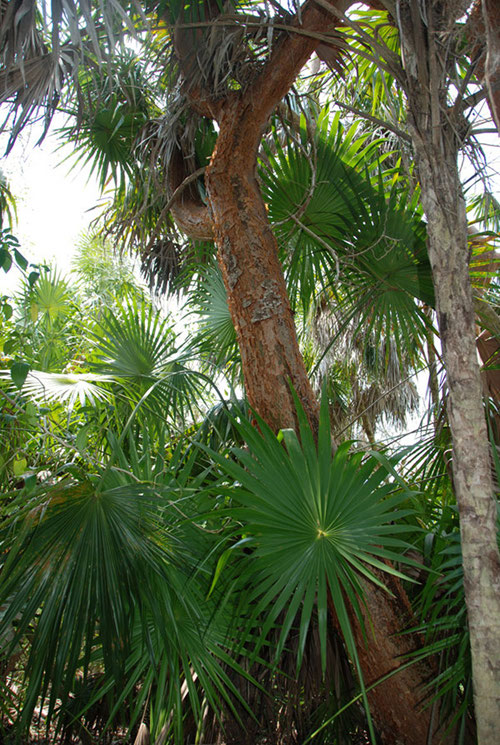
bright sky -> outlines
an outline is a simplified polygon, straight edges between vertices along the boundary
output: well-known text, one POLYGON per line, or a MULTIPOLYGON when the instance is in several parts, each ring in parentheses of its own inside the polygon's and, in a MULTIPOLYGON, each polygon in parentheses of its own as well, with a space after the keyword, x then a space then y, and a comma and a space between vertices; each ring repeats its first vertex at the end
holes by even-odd
MULTIPOLYGON (((83 173, 80 168, 70 172, 71 163, 68 161, 59 165, 67 153, 62 151, 55 152, 59 142, 54 134, 48 136, 41 146, 34 147, 39 133, 24 133, 8 157, 0 160, 0 167, 6 176, 12 193, 16 199, 18 220, 17 225, 13 231, 21 245, 21 251, 29 261, 36 263, 47 261, 55 263, 63 274, 69 271, 74 248, 80 234, 87 229, 91 220, 99 214, 99 209, 94 209, 99 200, 99 189, 94 179, 90 177, 87 168, 83 173)), ((0 271, 0 292, 7 292, 16 280, 12 272, 4 276, 0 271)), ((6 138, 0 136, 0 151, 4 153, 6 138)))

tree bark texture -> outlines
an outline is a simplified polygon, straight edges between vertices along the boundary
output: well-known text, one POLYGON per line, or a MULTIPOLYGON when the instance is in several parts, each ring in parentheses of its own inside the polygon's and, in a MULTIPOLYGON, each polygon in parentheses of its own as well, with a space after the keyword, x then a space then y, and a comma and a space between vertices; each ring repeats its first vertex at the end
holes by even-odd
MULTIPOLYGON (((480 372, 477 359, 474 308, 469 273, 469 255, 466 214, 457 164, 459 142, 446 105, 446 79, 439 55, 440 31, 446 29, 446 17, 437 19, 435 3, 427 2, 425 18, 410 0, 400 3, 400 27, 406 72, 410 124, 422 194, 421 199, 428 223, 428 251, 433 274, 438 322, 449 391, 449 417, 453 446, 453 478, 459 510, 465 587, 472 656, 475 705, 479 745, 488 745, 497 740, 500 729, 500 558, 497 541, 497 508, 494 496, 487 431, 483 405, 480 372)), ((444 3, 437 9, 443 14, 444 3)))
MULTIPOLYGON (((217 143, 205 177, 210 212, 230 310, 238 338, 247 394, 251 405, 273 429, 296 426, 295 406, 290 390, 290 382, 297 392, 313 429, 318 427, 318 404, 310 385, 298 344, 275 237, 272 232, 256 176, 257 151, 269 116, 288 91, 318 42, 313 38, 298 33, 285 35, 274 44, 272 53, 262 72, 244 92, 229 93, 224 100, 210 101, 203 91, 189 89, 193 107, 202 114, 215 116, 220 127, 217 143)), ((428 735, 432 728, 430 707, 424 710, 417 703, 422 699, 424 686, 435 673, 433 666, 421 663, 393 676, 369 694, 373 718, 387 745, 419 745, 443 742, 440 734, 428 735)), ((367 607, 374 620, 375 632, 369 638, 367 647, 359 625, 354 624, 355 637, 365 679, 372 683, 402 664, 395 657, 415 650, 416 639, 401 634, 408 620, 409 603, 401 586, 397 584, 393 601, 383 589, 367 586, 367 607)), ((312 32, 330 30, 335 17, 311 1, 302 6, 301 27, 312 32)), ((339 2, 335 6, 342 11, 351 3, 339 2)))
POLYGON ((500 134, 500 3, 496 0, 475 0, 474 5, 469 15, 465 29, 467 39, 470 46, 470 55, 475 65, 475 75, 483 87, 492 118, 500 134))
POLYGON ((500 134, 500 3, 496 0, 482 0, 482 6, 486 35, 485 82, 488 94, 490 109, 498 131, 500 134))
POLYGON ((432 683, 439 673, 434 658, 422 660, 405 668, 405 663, 411 654, 422 648, 423 640, 420 634, 406 631, 413 622, 413 614, 410 603, 398 578, 370 567, 370 569, 385 586, 389 592, 368 581, 362 582, 367 610, 364 619, 367 638, 365 643, 358 619, 351 609, 350 620, 355 637, 358 655, 366 687, 376 684, 368 694, 371 713, 383 745, 452 745, 455 741, 455 730, 447 731, 440 718, 439 703, 429 704, 434 691, 432 683), (389 674, 387 680, 377 683, 389 674))
MULTIPOLYGON (((216 151, 206 175, 206 180, 213 220, 219 260, 226 288, 229 306, 239 344, 247 394, 251 405, 275 431, 286 426, 296 428, 296 408, 290 385, 296 390, 314 431, 318 424, 318 404, 310 384, 297 341, 293 317, 279 260, 276 240, 271 230, 262 198, 255 176, 255 156, 240 145, 241 119, 246 122, 253 115, 237 102, 221 119, 216 151)), ((254 120, 258 132, 260 122, 254 120)))

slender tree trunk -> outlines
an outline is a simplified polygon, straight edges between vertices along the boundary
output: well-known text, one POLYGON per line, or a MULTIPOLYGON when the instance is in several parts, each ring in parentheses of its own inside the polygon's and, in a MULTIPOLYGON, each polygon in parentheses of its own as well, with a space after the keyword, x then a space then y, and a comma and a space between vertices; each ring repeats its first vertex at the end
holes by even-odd
POLYGON ((475 704, 479 744, 486 745, 495 742, 500 731, 500 558, 497 541, 497 509, 494 495, 479 367, 477 362, 475 324, 469 272, 469 256, 466 213, 457 164, 459 142, 455 123, 446 106, 446 73, 439 53, 440 33, 448 30, 444 2, 439 8, 428 1, 425 14, 421 14, 415 3, 407 0, 400 4, 401 31, 408 85, 407 90, 411 130, 422 194, 422 202, 428 221, 428 251, 433 274, 438 320, 449 391, 449 417, 453 446, 453 476, 460 517, 465 590, 471 642, 475 704))

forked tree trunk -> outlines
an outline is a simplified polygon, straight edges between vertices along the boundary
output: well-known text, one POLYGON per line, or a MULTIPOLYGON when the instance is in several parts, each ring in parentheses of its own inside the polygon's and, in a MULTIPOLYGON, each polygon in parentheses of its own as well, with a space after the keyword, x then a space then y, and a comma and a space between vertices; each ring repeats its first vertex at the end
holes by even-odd
MULTIPOLYGON (((314 431, 318 422, 318 405, 310 385, 298 344, 275 239, 271 229, 256 177, 257 150, 270 114, 288 91, 318 42, 311 35, 288 34, 274 45, 272 55, 259 76, 243 94, 235 92, 222 101, 208 101, 204 92, 191 88, 189 92, 193 106, 202 114, 216 118, 219 126, 219 135, 211 162, 206 172, 206 184, 216 243, 230 310, 238 338, 247 394, 251 404, 274 430, 296 425, 295 408, 290 390, 290 383, 296 390, 314 431)), ((373 719, 383 735, 385 745, 428 745, 442 742, 441 735, 432 731, 431 710, 421 707, 424 687, 436 673, 431 664, 421 663, 393 676, 370 695, 373 719)), ((368 649, 358 624, 353 625, 365 679, 372 683, 401 666, 401 660, 395 657, 413 652, 417 641, 409 635, 399 636, 409 622, 409 602, 399 583, 392 583, 393 601, 384 590, 369 585, 366 596, 368 608, 374 622, 374 633, 369 635, 368 649)), ((323 32, 332 25, 332 16, 309 1, 302 9, 300 26, 309 33, 323 32)), ((338 2, 336 6, 343 10, 350 2, 338 2)))
POLYGON ((459 141, 452 111, 447 109, 447 80, 439 47, 450 27, 446 3, 426 2, 425 14, 410 0, 400 3, 400 22, 406 72, 411 131, 421 187, 421 197, 428 224, 428 248, 434 283, 438 320, 449 392, 449 417, 453 446, 453 478, 459 510, 465 589, 471 643, 475 707, 480 745, 489 745, 497 740, 500 729, 500 558, 497 541, 497 508, 494 495, 479 367, 477 360, 473 303, 469 272, 469 254, 465 206, 457 166, 459 141))

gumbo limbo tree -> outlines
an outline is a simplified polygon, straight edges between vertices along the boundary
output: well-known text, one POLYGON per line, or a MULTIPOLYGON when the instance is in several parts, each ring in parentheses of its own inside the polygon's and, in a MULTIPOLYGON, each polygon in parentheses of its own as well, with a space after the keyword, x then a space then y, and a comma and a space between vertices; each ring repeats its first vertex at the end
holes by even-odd
MULTIPOLYGON (((498 724, 498 631, 493 620, 487 629, 478 617, 487 610, 488 618, 497 619, 499 568, 494 502, 474 340, 474 316, 467 269, 467 230, 455 160, 461 143, 447 97, 451 71, 443 62, 443 44, 471 3, 428 2, 417 4, 409 2, 372 2, 369 9, 389 12, 383 22, 400 30, 403 55, 381 47, 377 40, 345 15, 351 2, 309 1, 290 10, 277 6, 271 23, 246 7, 223 8, 209 1, 184 7, 173 3, 109 3, 109 18, 101 18, 91 2, 51 3, 52 36, 37 31, 41 12, 35 3, 18 0, 1 6, 2 100, 13 101, 18 113, 13 128, 13 139, 42 104, 46 106, 48 123, 67 82, 75 84, 78 106, 85 107, 81 54, 97 69, 104 69, 115 39, 142 19, 170 40, 170 58, 164 57, 165 72, 178 74, 179 128, 189 121, 213 121, 218 127, 210 161, 204 172, 204 200, 201 196, 189 141, 144 121, 143 152, 149 152, 171 193, 164 193, 163 221, 169 210, 180 230, 193 240, 214 240, 240 350, 246 392, 251 406, 273 430, 297 427, 294 388, 314 433, 318 431, 319 408, 300 353, 277 245, 257 176, 257 155, 270 118, 294 84, 313 52, 342 76, 343 48, 377 60, 408 96, 409 134, 414 147, 429 230, 429 249, 451 401, 450 420, 454 445, 453 469, 463 528, 465 573, 472 613, 470 620, 477 700, 488 702, 479 717, 479 740, 486 743, 498 724), (449 183, 436 188, 437 174, 451 174, 449 183), (450 288, 447 267, 453 262, 456 287, 450 288), (357 32, 361 41, 356 48, 344 30, 357 32), (99 35, 107 35, 108 44, 99 49, 99 35), (68 24, 67 40, 58 34, 68 24)), ((436 731, 432 707, 421 707, 421 692, 436 673, 432 660, 402 669, 369 692, 373 716, 384 743, 416 743, 452 740, 453 732, 436 731)), ((366 640, 353 612, 351 620, 365 683, 370 685, 401 666, 401 659, 415 650, 420 640, 409 634, 399 635, 411 618, 410 605, 397 579, 390 579, 391 595, 373 583, 364 583, 366 607, 374 627, 366 640)), ((492 110, 495 105, 495 40, 490 33, 484 75, 492 110)), ((461 123, 465 108, 456 100, 451 110, 461 123)), ((491 7, 484 1, 485 18, 491 7)))

